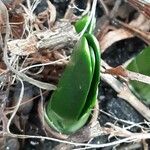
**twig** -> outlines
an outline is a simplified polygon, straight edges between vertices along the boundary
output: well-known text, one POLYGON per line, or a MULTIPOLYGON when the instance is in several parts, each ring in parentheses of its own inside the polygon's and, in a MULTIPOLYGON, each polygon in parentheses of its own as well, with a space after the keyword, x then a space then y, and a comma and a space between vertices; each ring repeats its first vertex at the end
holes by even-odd
POLYGON ((134 72, 127 70, 126 71, 128 77, 128 79, 133 80, 134 80, 148 84, 150 84, 150 77, 143 74, 137 73, 138 72, 134 72))
POLYGON ((16 138, 27 139, 29 138, 36 139, 49 140, 57 142, 69 144, 77 146, 87 146, 87 148, 99 148, 112 146, 123 143, 128 142, 130 142, 135 141, 133 142, 143 139, 150 139, 150 134, 148 133, 135 133, 128 137, 127 138, 119 139, 116 141, 103 144, 92 144, 80 143, 72 142, 64 140, 60 140, 55 138, 46 137, 42 136, 38 136, 26 135, 22 135, 16 134, 10 133, 12 134, 5 133, 6 136, 8 136, 16 138))
POLYGON ((130 71, 121 66, 117 66, 117 67, 109 69, 106 69, 105 72, 106 73, 113 75, 115 75, 121 77, 122 79, 133 80, 134 80, 148 84, 150 84, 150 77, 146 75, 136 72, 130 71))
POLYGON ((129 131, 124 128, 122 128, 118 126, 116 126, 112 123, 106 123, 106 125, 109 125, 113 130, 114 128, 114 132, 111 132, 109 136, 109 138, 116 136, 123 137, 129 137, 134 134, 135 133, 133 133, 129 131))

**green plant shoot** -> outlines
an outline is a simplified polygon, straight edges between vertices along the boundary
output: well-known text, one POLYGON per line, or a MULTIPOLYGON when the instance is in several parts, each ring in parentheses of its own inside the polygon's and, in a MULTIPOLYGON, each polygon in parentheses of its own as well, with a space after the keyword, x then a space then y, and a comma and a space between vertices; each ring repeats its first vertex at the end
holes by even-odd
MULTIPOLYGON (((143 74, 149 76, 150 76, 150 47, 146 47, 148 48, 145 48, 142 52, 132 59, 132 60, 127 67, 128 70, 143 74)), ((150 104, 150 85, 148 84, 136 81, 130 81, 130 88, 137 97, 138 97, 146 103, 150 104)))
MULTIPOLYGON (((75 132, 79 129, 85 125, 97 100, 97 95, 100 73, 100 50, 98 41, 92 33, 94 27, 95 21, 94 24, 92 19, 86 31, 82 36, 75 46, 68 65, 66 66, 65 70, 60 79, 57 88, 53 93, 46 107, 45 112, 45 117, 49 125, 59 132, 67 134, 70 134, 75 132)), ((89 16, 85 16, 80 20, 76 23, 75 27, 77 32, 81 32, 84 27, 89 20, 89 16)))

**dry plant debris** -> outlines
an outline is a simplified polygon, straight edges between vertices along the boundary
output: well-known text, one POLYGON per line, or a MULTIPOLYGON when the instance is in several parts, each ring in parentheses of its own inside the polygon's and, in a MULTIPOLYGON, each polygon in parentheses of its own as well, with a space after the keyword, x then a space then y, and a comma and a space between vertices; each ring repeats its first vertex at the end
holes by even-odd
MULTIPOLYGON (((96 121, 94 126, 89 129, 92 133, 92 135, 85 135, 84 129, 76 134, 76 139, 68 138, 68 141, 56 139, 55 138, 39 135, 28 135, 25 131, 25 127, 23 124, 28 123, 31 110, 36 101, 43 101, 50 90, 54 90, 59 79, 68 61, 74 45, 79 38, 74 29, 73 24, 77 18, 79 18, 88 12, 91 6, 91 0, 84 1, 85 6, 82 10, 75 0, 71 0, 67 6, 63 18, 59 18, 57 10, 57 2, 53 3, 48 0, 41 3, 47 8, 43 9, 38 5, 42 2, 40 0, 34 1, 32 3, 28 0, 12 0, 8 1, 4 0, 0 0, 0 82, 0 149, 5 147, 8 143, 8 136, 12 141, 12 143, 16 143, 16 150, 22 145, 18 142, 17 138, 24 139, 30 138, 56 141, 63 144, 56 145, 55 149, 60 149, 64 148, 69 149, 76 147, 78 149, 85 149, 96 148, 120 145, 121 143, 132 142, 137 142, 135 147, 143 145, 146 149, 148 146, 146 139, 150 139, 149 129, 150 129, 150 109, 140 101, 131 92, 128 87, 128 79, 141 81, 150 84, 150 77, 146 76, 126 70, 121 65, 114 68, 110 67, 107 63, 102 60, 101 75, 102 80, 110 85, 118 94, 118 96, 122 98, 126 101, 142 115, 146 121, 140 124, 121 120, 123 122, 127 122, 128 126, 124 127, 124 128, 108 122, 104 127, 99 125, 99 122, 96 121), (91 139, 100 135, 109 135, 109 139, 117 137, 115 141, 103 144, 96 144, 86 143, 91 139), (17 101, 12 102, 9 97, 12 92, 17 93, 15 98, 17 101), (138 127, 141 129, 140 133, 134 133, 129 129, 134 127, 138 127), (33 91, 32 95, 27 95, 25 100, 26 88, 33 91), (12 131, 10 128, 13 124, 19 132, 12 131), (26 84, 33 84, 31 87, 26 84), (37 88, 32 88, 34 84, 37 88), (79 16, 74 12, 78 12, 79 16), (79 140, 84 137, 82 141, 79 140)), ((133 37, 137 37, 144 41, 146 46, 150 44, 150 2, 147 0, 128 0, 124 1, 116 0, 99 0, 97 7, 103 12, 97 18, 97 30, 96 35, 98 39, 103 53, 112 45, 122 40, 129 39, 133 37)), ((116 118, 114 119, 117 121, 120 119, 116 118)), ((25 143, 23 139, 21 143, 25 143)))

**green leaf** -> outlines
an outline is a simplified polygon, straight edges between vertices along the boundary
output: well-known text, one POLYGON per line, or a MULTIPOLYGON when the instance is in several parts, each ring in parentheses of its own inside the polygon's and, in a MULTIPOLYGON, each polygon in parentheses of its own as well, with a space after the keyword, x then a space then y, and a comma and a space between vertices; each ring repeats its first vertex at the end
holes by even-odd
POLYGON ((54 128, 58 131, 67 134, 73 133, 77 130, 84 126, 87 121, 94 106, 97 98, 97 92, 100 75, 100 51, 99 44, 95 36, 91 34, 95 25, 94 19, 90 20, 89 16, 86 16, 80 20, 76 24, 76 29, 79 33, 84 29, 88 22, 89 23, 87 29, 76 45, 71 56, 69 63, 66 68, 59 81, 57 90, 52 94, 51 98, 48 102, 46 109, 45 117, 49 125, 54 128))
POLYGON ((97 98, 97 94, 98 86, 100 78, 100 49, 99 44, 95 36, 91 34, 85 34, 85 36, 87 39, 89 45, 91 45, 93 51, 95 56, 95 64, 94 73, 90 89, 86 102, 86 103, 83 110, 81 115, 88 111, 89 109, 93 108, 93 107, 95 104, 97 98))
POLYGON ((87 41, 85 37, 83 37, 75 49, 71 57, 71 59, 62 76, 59 82, 57 90, 54 93, 51 98, 51 100, 50 104, 49 104, 54 111, 60 116, 67 119, 73 119, 73 120, 78 118, 86 100, 88 92, 89 91, 93 75, 92 70, 91 60, 89 48, 87 41), (60 100, 63 98, 65 100, 60 100), (62 108, 63 105, 63 110, 62 108))
MULTIPOLYGON (((128 70, 143 74, 149 76, 150 76, 150 47, 145 48, 140 54, 139 54, 135 57, 133 59, 127 67, 128 70)), ((130 81, 130 87, 133 92, 134 93, 141 99, 147 103, 149 103, 150 105, 150 85, 148 84, 143 83, 136 81, 130 81)))
POLYGON ((76 22, 74 26, 75 26, 76 32, 79 33, 83 30, 86 24, 89 20, 90 19, 88 15, 84 16, 76 22))
POLYGON ((93 76, 93 71, 90 53, 89 48, 87 41, 85 37, 83 37, 79 42, 73 52, 71 59, 64 72, 58 84, 58 88, 57 89, 53 94, 50 101, 47 106, 47 116, 49 116, 52 120, 51 116, 53 113, 53 120, 54 124, 58 124, 58 122, 62 122, 61 126, 65 129, 66 128, 68 128, 68 123, 70 126, 70 122, 75 122, 79 117, 86 102, 86 101, 92 80, 93 76), (54 116, 55 113, 55 118, 54 116))
POLYGON ((86 30, 87 33, 92 33, 95 27, 96 18, 95 18, 91 20, 90 21, 90 16, 89 15, 85 15, 85 16, 78 20, 75 24, 75 28, 77 33, 79 33, 85 28, 86 24, 88 24, 89 22, 89 24, 86 30))

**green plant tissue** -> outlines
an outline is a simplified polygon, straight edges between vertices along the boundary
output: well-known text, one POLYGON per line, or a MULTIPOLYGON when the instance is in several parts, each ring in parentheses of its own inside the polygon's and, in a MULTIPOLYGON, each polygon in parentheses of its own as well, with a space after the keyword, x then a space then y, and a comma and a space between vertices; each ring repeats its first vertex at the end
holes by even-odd
MULTIPOLYGON (((132 60, 127 67, 128 70, 139 73, 149 76, 150 76, 150 46, 146 48, 140 53, 135 57, 132 60)), ((138 96, 140 100, 144 101, 146 103, 150 104, 150 85, 148 84, 136 81, 131 81, 129 82, 130 88, 136 96, 138 96)))

